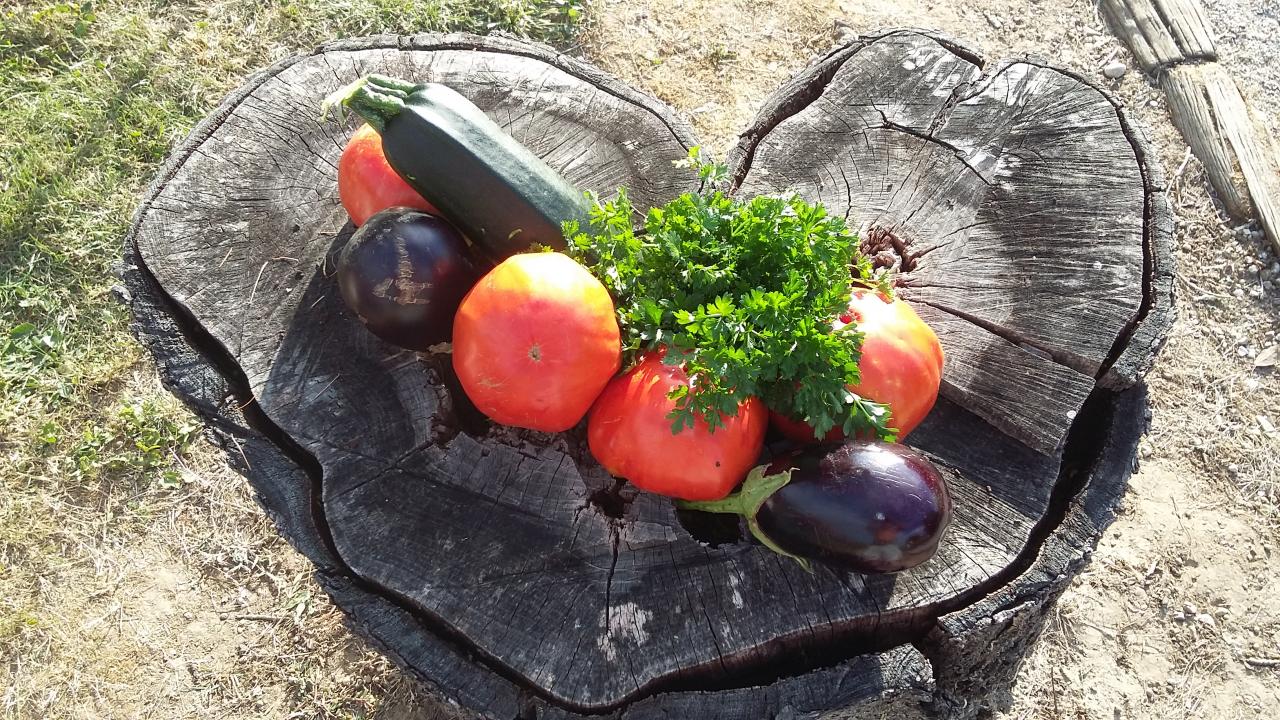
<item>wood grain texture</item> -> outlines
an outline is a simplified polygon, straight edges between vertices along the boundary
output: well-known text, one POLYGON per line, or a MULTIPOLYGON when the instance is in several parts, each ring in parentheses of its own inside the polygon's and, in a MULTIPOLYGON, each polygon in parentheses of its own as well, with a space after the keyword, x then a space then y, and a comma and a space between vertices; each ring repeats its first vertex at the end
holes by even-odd
POLYGON ((1256 218, 1273 246, 1280 252, 1280 159, 1263 124, 1253 115, 1228 71, 1218 63, 1210 26, 1199 0, 1102 0, 1101 7, 1115 32, 1133 52, 1143 70, 1157 78, 1169 101, 1171 117, 1204 167, 1210 181, 1231 216, 1243 220, 1256 218))
POLYGON ((766 117, 767 132, 748 131, 737 154, 739 191, 747 194, 795 190, 844 215, 856 228, 888 230, 906 244, 915 266, 903 274, 903 296, 922 305, 922 316, 938 331, 948 355, 943 394, 1029 446, 1050 455, 1056 453, 1119 338, 1129 333, 1141 313, 1147 231, 1142 169, 1112 101, 1080 78, 1033 61, 1005 62, 986 73, 968 57, 925 35, 899 32, 851 55, 831 57, 825 67, 809 72, 822 91, 801 109, 766 117))
POLYGON ((1207 17, 1199 0, 1100 0, 1099 6, 1117 36, 1126 42, 1144 72, 1154 73, 1181 63, 1218 59, 1213 37, 1207 17))
MULTIPOLYGON (((1070 575, 1025 585, 1020 575, 1046 546, 1078 484, 1079 468, 1105 448, 1100 438, 1058 429, 1010 411, 986 365, 1022 369, 1027 355, 1044 360, 1045 373, 1094 387, 1085 366, 1121 388, 1134 384, 1164 333, 1168 299, 1151 289, 1168 264, 1138 232, 1137 306, 1115 300, 1133 319, 1109 344, 1047 340, 1058 356, 964 308, 929 307, 954 360, 953 388, 911 440, 944 467, 957 499, 956 523, 938 559, 891 579, 802 572, 746 541, 710 547, 693 540, 663 500, 623 492, 625 515, 611 518, 592 497, 613 484, 583 452, 580 433, 551 436, 492 428, 476 419, 453 389, 446 362, 383 346, 355 323, 336 296, 326 261, 349 233, 336 200, 333 164, 349 129, 317 123, 313 107, 326 92, 369 70, 444 80, 469 96, 580 186, 607 191, 622 182, 644 203, 661 201, 693 185, 669 166, 695 139, 667 108, 591 68, 534 45, 498 38, 423 36, 345 41, 271 67, 229 98, 174 155, 141 206, 128 242, 126 280, 142 340, 152 349, 170 386, 200 412, 288 538, 316 562, 321 582, 358 627, 466 717, 577 717, 586 709, 611 717, 861 717, 928 700, 949 702, 974 689, 934 686, 935 670, 962 676, 977 660, 945 643, 923 644, 925 635, 995 591, 1049 597, 1070 575), (905 642, 919 640, 929 659, 905 642)), ((887 123, 886 133, 919 139, 917 163, 901 176, 877 175, 920 203, 1007 181, 993 168, 965 163, 1000 141, 994 128, 948 137, 949 154, 936 151, 936 113, 970 101, 972 118, 987 117, 1000 73, 983 80, 976 52, 915 33, 886 33, 838 50, 772 100, 745 138, 765 139, 784 118, 820 100, 840 71, 853 88, 899 66, 900 98, 849 111, 852 121, 887 123), (956 180, 929 193, 930 168, 949 169, 956 180)), ((1142 408, 1116 405, 1107 391, 1083 392, 1134 428, 1142 408)), ((1113 467, 1090 485, 1118 496, 1128 472, 1113 467)), ((1139 172, 1131 189, 1151 214, 1151 186, 1139 172)), ((740 145, 737 166, 748 179, 754 169, 740 145)), ((1009 635, 1033 637, 1030 620, 1009 635)), ((1042 395, 1063 392, 1051 381, 1037 388, 1042 395)), ((1087 546, 1059 553, 1079 560, 1087 546)), ((1127 128, 1113 106, 1115 129, 1127 128)))
POLYGON ((1211 183, 1231 215, 1238 218, 1257 217, 1265 233, 1275 247, 1280 250, 1280 159, 1268 136, 1256 122, 1230 73, 1219 63, 1174 67, 1160 76, 1160 84, 1167 96, 1173 121, 1203 165, 1211 183))

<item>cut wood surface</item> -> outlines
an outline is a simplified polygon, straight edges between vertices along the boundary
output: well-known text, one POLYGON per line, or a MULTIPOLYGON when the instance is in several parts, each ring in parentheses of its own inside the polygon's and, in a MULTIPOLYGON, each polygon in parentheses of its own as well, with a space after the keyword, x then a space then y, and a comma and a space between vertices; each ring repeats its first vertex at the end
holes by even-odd
POLYGON ((1112 101, 1070 74, 1026 60, 1001 64, 984 75, 980 66, 945 46, 916 35, 899 35, 831 59, 810 104, 781 118, 766 114, 764 127, 751 130, 739 151, 741 191, 750 194, 793 189, 842 213, 866 235, 871 228, 891 231, 905 246, 911 268, 903 274, 903 296, 921 305, 922 316, 939 332, 948 356, 943 393, 1030 447, 1051 455, 1058 450, 1116 343, 1134 327, 1143 301, 1145 196, 1139 163, 1112 101))
POLYGON ((898 576, 867 577, 819 568, 813 575, 747 540, 702 543, 664 499, 618 487, 586 453, 581 431, 550 435, 492 427, 466 403, 443 357, 399 351, 370 336, 342 305, 328 260, 351 234, 336 193, 336 158, 354 125, 319 121, 320 98, 368 71, 448 84, 463 93, 579 187, 608 193, 625 184, 641 209, 695 187, 695 177, 671 164, 696 142, 687 126, 661 104, 580 63, 524 42, 466 36, 379 37, 343 42, 280 63, 248 81, 178 149, 140 209, 125 252, 139 335, 153 350, 170 385, 206 418, 290 540, 316 562, 322 583, 362 630, 444 699, 482 717, 772 717, 792 713, 889 712, 898 703, 926 700, 958 708, 977 695, 961 681, 982 663, 990 688, 1006 680, 1039 616, 1082 562, 1123 489, 1142 419, 1141 375, 1169 323, 1168 214, 1143 142, 1111 99, 1079 77, 1028 60, 991 64, 952 41, 913 31, 894 31, 856 41, 820 61, 771 98, 730 159, 739 193, 796 190, 865 228, 870 250, 903 253, 903 292, 938 330, 948 356, 942 400, 910 440, 946 473, 957 503, 954 524, 935 560, 898 576), (993 628, 1013 629, 982 658, 973 644, 993 628))

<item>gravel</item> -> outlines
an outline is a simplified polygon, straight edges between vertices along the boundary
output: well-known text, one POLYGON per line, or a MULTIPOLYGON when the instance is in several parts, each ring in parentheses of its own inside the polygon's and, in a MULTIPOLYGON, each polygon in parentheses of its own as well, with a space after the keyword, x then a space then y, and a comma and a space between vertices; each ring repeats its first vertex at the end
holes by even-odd
POLYGON ((1122 77, 1126 74, 1128 69, 1125 63, 1118 61, 1113 61, 1102 67, 1102 72, 1105 77, 1112 79, 1118 79, 1122 77))
POLYGON ((1220 61, 1230 70, 1246 99, 1261 122, 1273 125, 1280 116, 1280 75, 1271 70, 1280 54, 1280 0, 1204 0, 1220 61))

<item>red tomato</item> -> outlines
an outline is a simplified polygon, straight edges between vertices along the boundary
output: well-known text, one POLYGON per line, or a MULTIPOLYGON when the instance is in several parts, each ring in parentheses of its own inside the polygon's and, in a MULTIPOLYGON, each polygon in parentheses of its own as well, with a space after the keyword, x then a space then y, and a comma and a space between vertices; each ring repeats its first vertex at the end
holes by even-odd
POLYGON ((454 318, 452 364, 464 390, 479 410, 500 424, 558 433, 577 425, 620 365, 620 332, 613 303, 605 287, 581 265, 561 253, 532 253, 512 255, 483 277, 464 298, 454 318))
MULTIPOLYGON (((904 300, 896 299, 891 302, 873 291, 856 291, 853 296, 848 313, 840 319, 844 322, 856 321, 864 336, 859 366, 861 382, 849 388, 865 397, 888 405, 891 412, 890 425, 898 430, 899 439, 903 438, 920 424, 936 402, 944 359, 943 353, 936 334, 904 300)), ((812 426, 772 411, 770 417, 775 427, 786 436, 799 442, 816 442, 812 426)), ((844 435, 834 427, 824 440, 836 441, 844 435)))
POLYGON ((366 124, 357 129, 342 152, 338 167, 338 186, 340 199, 355 226, 360 226, 371 216, 389 207, 402 206, 437 214, 436 208, 424 199, 391 168, 383 153, 381 137, 375 129, 366 124))
POLYGON ((688 500, 713 500, 723 498, 741 481, 756 462, 762 450, 768 412, 760 400, 752 396, 741 403, 735 416, 724 418, 725 425, 712 432, 703 419, 673 435, 671 420, 667 417, 676 403, 667 396, 674 387, 689 383, 683 368, 662 363, 662 353, 649 353, 630 371, 611 381, 594 404, 588 423, 588 443, 593 456, 613 475, 624 478, 645 491, 688 500))
MULTIPOLYGON (((774 427, 784 436, 794 441, 804 443, 818 443, 813 427, 804 422, 770 409, 769 414, 770 424, 774 427)), ((832 427, 821 441, 826 442, 837 442, 843 440, 844 436, 840 428, 832 427)))

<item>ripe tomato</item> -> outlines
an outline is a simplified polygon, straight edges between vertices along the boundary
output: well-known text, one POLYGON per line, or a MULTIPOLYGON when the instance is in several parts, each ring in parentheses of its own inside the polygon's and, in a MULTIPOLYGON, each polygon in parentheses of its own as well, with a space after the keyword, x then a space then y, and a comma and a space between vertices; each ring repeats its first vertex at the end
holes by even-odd
POLYGON ((768 416, 762 401, 752 396, 739 405, 737 416, 724 418, 725 424, 712 432, 703 419, 673 435, 671 420, 667 417, 676 403, 667 396, 672 389, 689 381, 681 367, 662 363, 662 353, 648 353, 633 369, 611 381, 596 401, 587 424, 590 451, 606 470, 649 492, 689 500, 713 500, 725 497, 745 476, 761 454, 768 416))
MULTIPOLYGON (((861 381, 849 388, 865 397, 888 405, 891 411, 890 426, 897 428, 899 440, 916 428, 932 408, 937 398, 944 358, 937 336, 906 302, 900 299, 889 301, 874 291, 857 291, 853 295, 848 313, 841 318, 842 322, 856 321, 864 336, 859 366, 861 381)), ((811 426, 771 410, 770 417, 775 427, 787 437, 800 442, 817 442, 811 426)), ((842 439, 843 435, 838 428, 833 428, 824 439, 829 442, 842 439)))
POLYGON ((532 253, 512 255, 483 277, 462 300, 454 320, 452 364, 464 390, 479 410, 498 423, 548 432, 562 432, 577 424, 621 365, 620 334, 613 303, 605 287, 581 265, 561 253, 532 253))
POLYGON ((342 152, 338 167, 338 186, 340 199, 355 226, 360 226, 370 217, 380 211, 395 206, 403 206, 437 214, 436 208, 424 199, 391 168, 383 153, 381 137, 374 128, 366 124, 356 130, 342 152))

